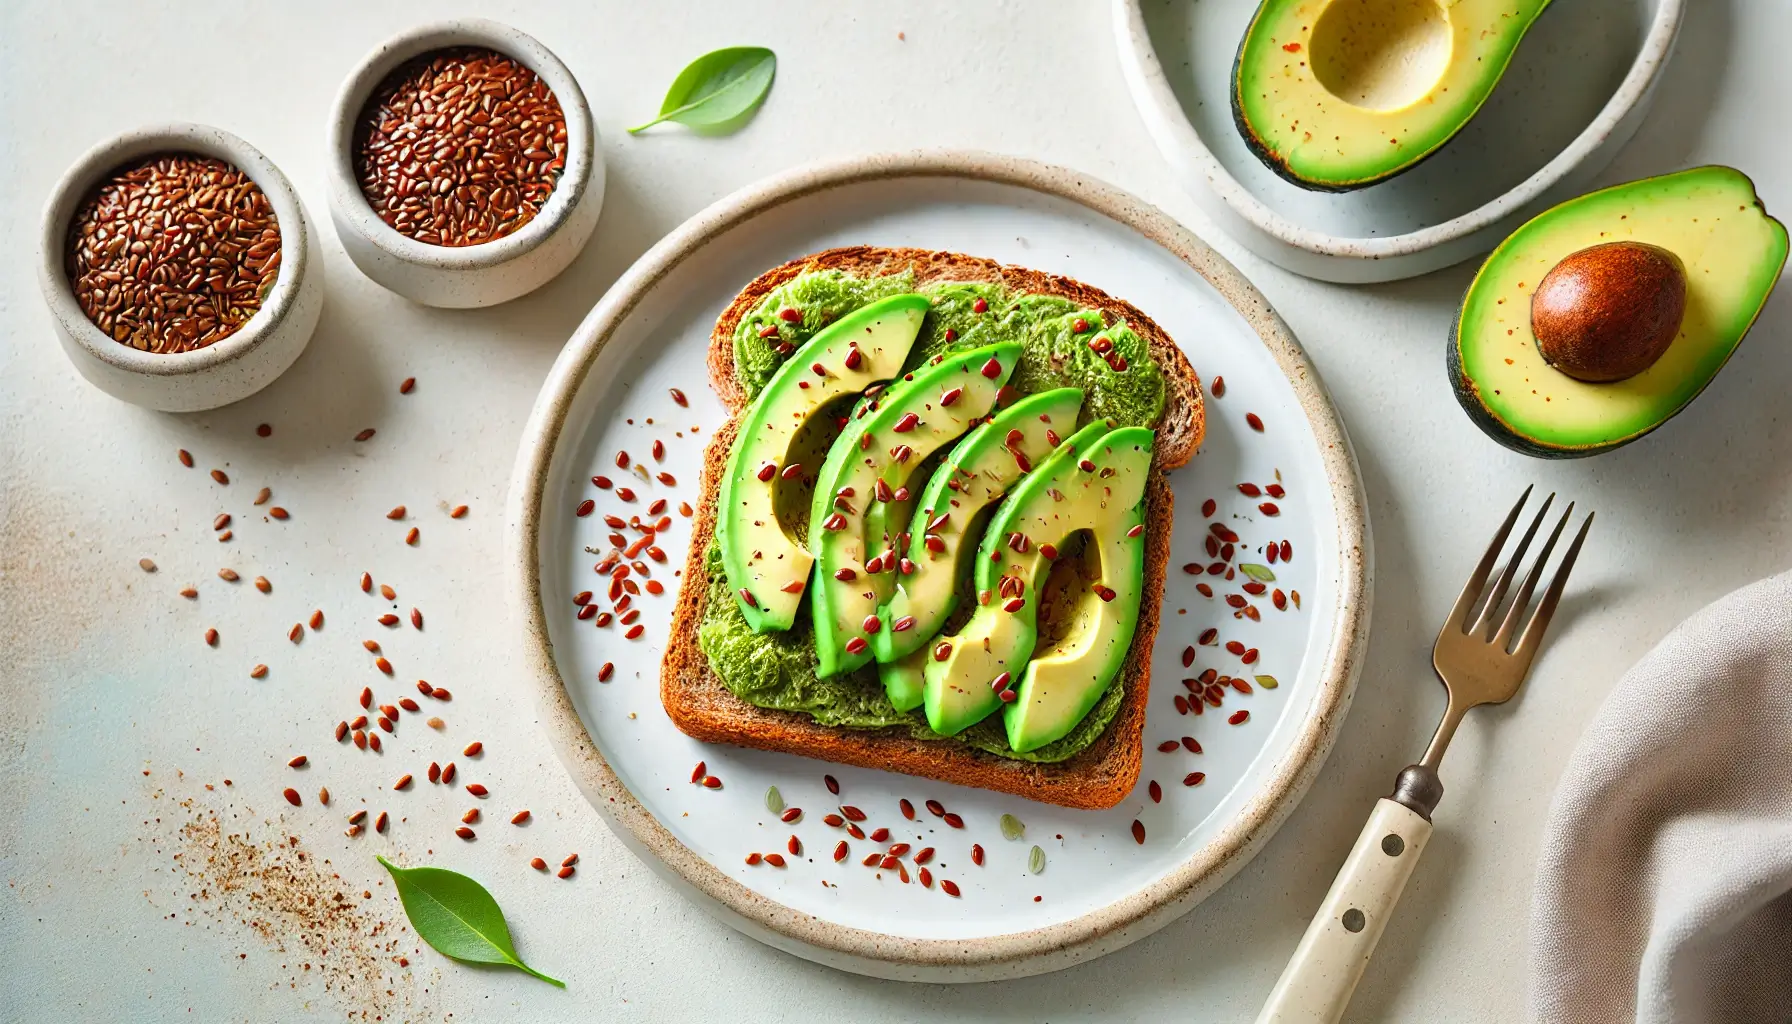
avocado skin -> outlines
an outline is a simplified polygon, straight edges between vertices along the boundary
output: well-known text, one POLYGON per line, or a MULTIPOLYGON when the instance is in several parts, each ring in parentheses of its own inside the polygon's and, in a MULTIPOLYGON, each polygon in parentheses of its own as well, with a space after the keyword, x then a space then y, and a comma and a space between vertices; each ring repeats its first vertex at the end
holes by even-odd
MULTIPOLYGON (((1771 284, 1751 319, 1723 361, 1710 371, 1685 400, 1642 429, 1620 438, 1598 444, 1570 446, 1548 444, 1514 430, 1496 415, 1481 401, 1478 387, 1464 370, 1461 351, 1462 314, 1471 291, 1484 273, 1502 257, 1507 243, 1503 242, 1480 263, 1467 285, 1453 315, 1446 352, 1446 369, 1453 394, 1471 421, 1487 435, 1509 449, 1531 457, 1555 460, 1582 458, 1605 453, 1627 445, 1651 433, 1686 409, 1708 387, 1739 348, 1767 303, 1773 289, 1771 284)), ((1602 192, 1646 184, 1655 180, 1708 169, 1697 167, 1610 186, 1602 192)), ((1766 215, 1753 181, 1739 171, 1734 171, 1748 186, 1757 208, 1766 215)), ((1571 199, 1538 214, 1511 234, 1516 234, 1534 221, 1548 216, 1561 206, 1576 202, 1571 199)), ((1786 261, 1783 255, 1780 261, 1782 271, 1786 261)))

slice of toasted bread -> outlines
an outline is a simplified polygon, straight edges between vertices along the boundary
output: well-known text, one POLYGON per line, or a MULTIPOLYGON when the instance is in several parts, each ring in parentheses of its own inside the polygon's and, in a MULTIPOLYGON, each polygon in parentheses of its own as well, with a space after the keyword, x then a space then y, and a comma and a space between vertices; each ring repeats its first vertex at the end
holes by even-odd
POLYGON ((1186 357, 1164 331, 1135 307, 1077 281, 965 255, 916 249, 848 247, 816 253, 765 272, 742 291, 719 318, 711 337, 708 360, 712 386, 735 416, 711 438, 705 453, 702 493, 661 676, 661 701, 676 726, 696 739, 778 751, 993 790, 1067 807, 1099 809, 1119 803, 1137 782, 1142 756, 1142 732, 1149 692, 1151 652, 1156 638, 1170 548, 1173 498, 1162 472, 1185 464, 1199 447, 1205 426, 1200 384, 1186 357), (709 595, 704 557, 714 533, 717 494, 747 398, 735 378, 733 336, 736 325, 767 293, 802 272, 831 269, 863 277, 913 271, 917 286, 944 281, 999 281, 1016 292, 1054 294, 1126 322, 1148 345, 1167 382, 1167 404, 1157 429, 1153 474, 1147 486, 1147 541, 1142 599, 1134 639, 1116 685, 1125 688, 1118 713, 1094 744, 1065 761, 1046 764, 996 756, 947 740, 919 740, 902 729, 861 730, 819 725, 807 714, 759 708, 739 699, 716 678, 696 640, 709 595))

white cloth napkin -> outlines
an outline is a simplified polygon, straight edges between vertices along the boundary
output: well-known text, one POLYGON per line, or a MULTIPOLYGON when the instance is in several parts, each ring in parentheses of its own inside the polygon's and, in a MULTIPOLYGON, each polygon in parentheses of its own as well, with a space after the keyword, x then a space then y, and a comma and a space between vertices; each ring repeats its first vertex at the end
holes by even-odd
POLYGON ((1791 573, 1753 584, 1714 603, 1681 625, 1621 680, 1578 745, 1551 804, 1533 906, 1532 986, 1534 1010, 1544 1024, 1792 1022, 1792 577, 1791 573))

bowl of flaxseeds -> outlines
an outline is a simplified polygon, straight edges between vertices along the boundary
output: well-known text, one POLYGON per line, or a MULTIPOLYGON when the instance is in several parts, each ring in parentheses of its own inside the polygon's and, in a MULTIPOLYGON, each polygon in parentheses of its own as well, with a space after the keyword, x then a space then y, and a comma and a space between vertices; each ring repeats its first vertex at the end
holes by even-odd
POLYGON ((425 305, 459 308, 494 305, 530 292, 560 273, 578 255, 596 225, 602 202, 604 171, 594 125, 581 89, 564 64, 535 39, 508 26, 470 18, 416 28, 379 46, 351 73, 337 96, 329 133, 328 171, 332 217, 347 254, 361 271, 384 287, 425 305))
POLYGON ((164 411, 197 411, 236 402, 268 386, 299 357, 314 331, 323 303, 322 258, 298 197, 287 178, 255 148, 229 132, 198 124, 171 124, 127 132, 91 149, 66 172, 46 204, 40 235, 39 279, 61 345, 79 372, 99 388, 126 401, 164 411))

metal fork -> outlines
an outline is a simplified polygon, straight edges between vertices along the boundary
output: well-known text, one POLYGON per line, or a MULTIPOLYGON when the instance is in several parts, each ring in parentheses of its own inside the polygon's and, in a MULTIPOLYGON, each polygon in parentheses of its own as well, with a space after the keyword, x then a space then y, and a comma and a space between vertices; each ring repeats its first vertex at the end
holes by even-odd
POLYGON ((1447 709, 1422 759, 1401 771, 1391 795, 1378 801, 1365 827, 1258 1018, 1259 1024, 1338 1021, 1433 830, 1431 816, 1444 793, 1438 769, 1449 743, 1468 710, 1479 705, 1503 703, 1514 696, 1527 675, 1592 522, 1590 512, 1565 553, 1542 599, 1527 617, 1527 608, 1548 560, 1573 513, 1573 502, 1562 514, 1502 618, 1499 612, 1515 577, 1556 496, 1547 497, 1491 588, 1487 580, 1533 488, 1527 488, 1504 522, 1464 588, 1434 643, 1433 666, 1448 695, 1447 709))

